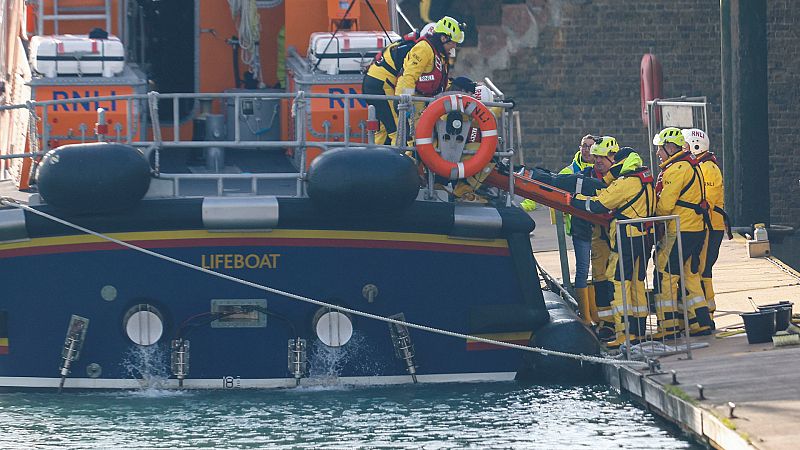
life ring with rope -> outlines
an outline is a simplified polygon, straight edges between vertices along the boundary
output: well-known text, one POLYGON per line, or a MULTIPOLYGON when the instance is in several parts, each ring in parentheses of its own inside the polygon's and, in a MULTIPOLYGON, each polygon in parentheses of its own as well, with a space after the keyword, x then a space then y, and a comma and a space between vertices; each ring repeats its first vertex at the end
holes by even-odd
POLYGON ((425 165, 436 174, 452 180, 467 178, 476 174, 490 162, 495 152, 498 141, 497 123, 493 114, 483 103, 471 96, 463 94, 451 94, 440 97, 429 104, 422 114, 416 127, 415 139, 417 151, 425 165), (443 116, 453 111, 458 111, 469 116, 477 123, 481 133, 480 147, 472 157, 466 161, 452 162, 444 159, 435 149, 433 143, 433 134, 436 123, 443 116))

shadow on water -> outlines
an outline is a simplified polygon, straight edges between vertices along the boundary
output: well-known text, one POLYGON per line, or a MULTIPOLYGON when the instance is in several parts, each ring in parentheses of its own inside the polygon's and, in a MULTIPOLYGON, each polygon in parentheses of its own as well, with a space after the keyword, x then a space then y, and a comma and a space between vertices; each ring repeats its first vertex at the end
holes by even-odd
POLYGON ((537 386, 509 382, 493 383, 383 386, 316 389, 195 391, 178 394, 156 390, 149 396, 129 393, 33 394, 10 394, 0 397, 0 448, 149 448, 153 447, 264 448, 464 448, 574 448, 578 447, 648 449, 697 448, 649 413, 625 401, 603 386, 537 386))

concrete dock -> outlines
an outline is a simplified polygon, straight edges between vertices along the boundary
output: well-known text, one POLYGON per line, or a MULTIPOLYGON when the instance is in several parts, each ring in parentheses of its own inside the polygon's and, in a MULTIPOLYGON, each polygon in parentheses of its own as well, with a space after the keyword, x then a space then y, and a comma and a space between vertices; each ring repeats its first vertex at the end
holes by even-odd
MULTIPOLYGON (((685 354, 661 357, 661 374, 653 374, 646 370, 634 370, 609 366, 605 372, 610 385, 632 399, 691 433, 700 441, 717 448, 800 449, 800 345, 776 347, 771 344, 748 344, 745 333, 726 337, 711 336, 692 338, 692 342, 706 342, 710 346, 693 350, 691 360, 685 354), (700 397, 698 385, 703 386, 703 398, 700 397), (678 384, 673 385, 673 370, 678 384)), ((748 296, 757 306, 785 300, 800 304, 800 274, 774 258, 748 258, 745 238, 737 236, 732 240, 724 240, 714 270, 717 310, 715 317, 718 332, 742 328, 740 313, 754 310, 748 296)), ((554 228, 550 223, 548 208, 540 206, 532 214, 537 223, 532 239, 536 258, 540 265, 557 279, 561 280, 561 269, 554 228)), ((571 273, 574 277, 574 257, 570 249, 569 256, 571 273)), ((800 305, 796 305, 795 312, 800 312, 800 305)))

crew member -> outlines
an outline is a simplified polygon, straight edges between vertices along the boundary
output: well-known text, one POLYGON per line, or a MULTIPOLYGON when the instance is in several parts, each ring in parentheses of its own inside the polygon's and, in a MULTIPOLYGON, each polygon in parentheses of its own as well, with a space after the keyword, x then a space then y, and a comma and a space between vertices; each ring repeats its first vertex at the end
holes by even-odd
POLYGON ((713 206, 709 212, 710 218, 710 229, 706 232, 705 242, 700 259, 701 277, 702 287, 712 320, 713 327, 713 314, 716 309, 715 296, 712 278, 712 269, 718 258, 720 246, 726 231, 732 239, 726 213, 724 209, 724 187, 722 173, 714 153, 709 151, 709 140, 705 132, 699 129, 684 129, 682 133, 688 149, 693 155, 696 160, 702 174, 705 184, 705 194, 708 201, 713 206))
MULTIPOLYGON (((449 82, 448 75, 449 67, 448 56, 458 45, 464 41, 463 25, 451 17, 445 16, 437 22, 433 29, 433 33, 420 39, 407 54, 402 65, 401 75, 398 77, 395 95, 409 95, 434 96, 443 92, 448 88, 449 82)), ((421 113, 421 104, 416 110, 421 113)))
MULTIPOLYGON (((391 43, 379 53, 369 67, 362 83, 362 92, 366 94, 394 96, 398 75, 402 69, 402 64, 406 56, 420 38, 432 33, 435 23, 429 23, 418 33, 412 32, 404 36, 401 40, 391 43)), ((367 103, 375 107, 376 117, 379 122, 379 129, 375 134, 375 143, 381 145, 389 145, 395 137, 397 126, 397 114, 393 100, 388 99, 382 100, 367 99, 367 103)))
POLYGON ((648 256, 652 246, 651 225, 644 223, 628 224, 620 228, 621 249, 617 242, 616 220, 621 220, 650 217, 654 216, 656 199, 652 176, 648 168, 644 166, 641 157, 632 149, 627 147, 617 152, 618 145, 614 139, 613 145, 605 144, 606 136, 600 142, 592 146, 591 152, 595 157, 595 166, 607 171, 604 177, 609 183, 608 188, 599 191, 596 196, 586 197, 578 196, 572 200, 573 206, 595 213, 612 213, 613 217, 609 230, 610 255, 607 262, 606 277, 613 278, 614 291, 612 305, 615 339, 607 343, 608 348, 617 348, 628 340, 636 342, 645 336, 648 307, 644 284, 648 256), (622 260, 623 272, 619 268, 619 259, 622 260), (627 315, 623 306, 627 302, 627 315), (625 299, 623 303, 623 288, 625 299))
MULTIPOLYGON (((578 300, 581 314, 585 322, 599 321, 596 308, 591 300, 587 282, 591 255, 593 228, 591 223, 585 220, 565 214, 564 221, 566 233, 572 237, 573 247, 575 258, 575 274, 574 287, 578 300), (594 318, 591 316, 594 309, 594 318)), ((593 172, 594 155, 591 154, 591 148, 598 139, 591 135, 586 135, 581 140, 579 149, 575 154, 572 162, 561 170, 558 174, 575 174, 582 173, 587 176, 591 176, 593 172)))
POLYGON ((661 172, 656 188, 658 195, 656 214, 660 216, 676 215, 680 218, 681 246, 683 261, 678 261, 677 228, 675 221, 669 221, 665 231, 660 238, 658 246, 657 268, 660 281, 655 299, 659 328, 656 338, 669 337, 680 333, 682 318, 677 308, 681 288, 688 292, 685 305, 689 319, 689 331, 692 336, 710 334, 712 324, 708 306, 702 290, 700 271, 700 257, 709 220, 708 213, 709 205, 705 195, 705 185, 702 174, 691 154, 683 149, 686 142, 680 129, 669 126, 654 136, 653 143, 657 148, 661 172), (683 265, 685 286, 679 288, 680 274, 680 265, 683 265))

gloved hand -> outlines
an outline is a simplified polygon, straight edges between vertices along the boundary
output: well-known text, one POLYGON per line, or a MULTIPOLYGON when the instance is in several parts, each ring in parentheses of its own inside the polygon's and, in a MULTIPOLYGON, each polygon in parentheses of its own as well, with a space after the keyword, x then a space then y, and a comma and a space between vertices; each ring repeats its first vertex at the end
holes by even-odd
POLYGON ((452 89, 457 90, 463 91, 471 95, 473 95, 476 89, 477 85, 476 83, 467 77, 460 76, 453 79, 452 82, 452 89))
POLYGON ((534 201, 530 199, 525 199, 520 203, 520 207, 526 212, 530 212, 536 209, 537 203, 534 201))

